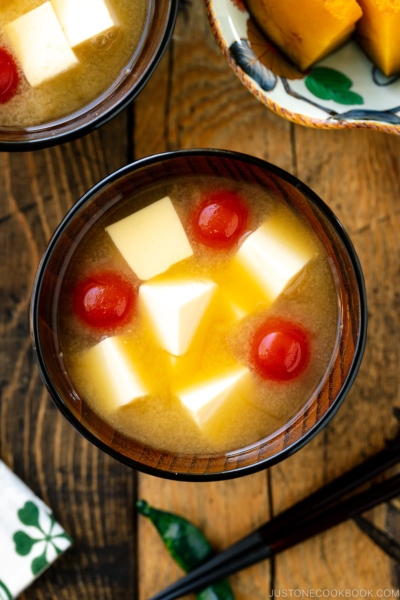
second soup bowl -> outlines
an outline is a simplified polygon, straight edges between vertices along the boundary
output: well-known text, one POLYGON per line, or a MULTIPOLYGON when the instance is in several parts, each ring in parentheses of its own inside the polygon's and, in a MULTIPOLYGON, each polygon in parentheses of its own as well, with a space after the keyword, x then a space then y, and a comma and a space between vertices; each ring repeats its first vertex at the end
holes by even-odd
POLYGON ((178 8, 178 0, 141 0, 133 2, 129 0, 97 0, 92 3, 61 3, 56 0, 21 0, 8 3, 0 12, 0 80, 4 85, 0 84, 0 151, 28 151, 60 144, 83 135, 104 124, 121 111, 139 94, 148 81, 166 49, 173 32, 178 8))

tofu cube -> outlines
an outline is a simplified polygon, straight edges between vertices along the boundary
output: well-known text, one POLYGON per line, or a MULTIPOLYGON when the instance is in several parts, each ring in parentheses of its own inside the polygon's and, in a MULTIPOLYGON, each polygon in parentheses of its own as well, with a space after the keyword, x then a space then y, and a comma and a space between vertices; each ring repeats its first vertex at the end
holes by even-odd
POLYGON ((239 317, 256 310, 258 305, 264 309, 272 305, 288 284, 307 264, 317 252, 310 240, 310 231, 302 224, 288 222, 284 211, 278 210, 255 231, 247 237, 239 249, 230 266, 225 290, 229 295, 231 303, 239 317), (238 281, 242 281, 240 287, 234 284, 238 281))
POLYGON ((143 309, 150 321, 160 345, 172 355, 179 356, 186 352, 199 326, 203 316, 210 303, 217 286, 214 282, 207 280, 174 280, 172 281, 157 281, 141 285, 139 289, 139 300, 143 309))
POLYGON ((277 298, 289 282, 308 262, 312 255, 302 248, 296 247, 291 239, 285 236, 285 232, 277 228, 268 220, 252 234, 247 237, 237 254, 236 259, 246 270, 249 274, 262 288, 272 301, 277 298))
POLYGON ((140 279, 147 280, 166 271, 172 265, 193 255, 193 251, 178 215, 169 197, 166 197, 107 227, 106 230, 128 264, 140 279))
POLYGON ((238 368, 220 377, 216 377, 193 385, 177 392, 176 395, 189 412, 198 426, 202 428, 209 424, 209 422, 230 399, 235 395, 239 393, 239 389, 243 384, 250 371, 246 368, 238 368))
POLYGON ((63 32, 50 2, 47 2, 6 25, 4 30, 17 57, 26 78, 32 87, 36 87, 44 82, 77 65, 78 61, 63 32))
POLYGON ((83 354, 77 366, 84 375, 84 381, 90 382, 90 393, 103 404, 112 409, 120 408, 141 397, 148 395, 149 391, 143 382, 137 367, 130 355, 128 342, 122 336, 114 336, 103 340, 83 354))
POLYGON ((86 41, 114 27, 119 26, 119 22, 111 4, 108 0, 51 0, 51 2, 65 35, 71 47, 73 48, 86 41))

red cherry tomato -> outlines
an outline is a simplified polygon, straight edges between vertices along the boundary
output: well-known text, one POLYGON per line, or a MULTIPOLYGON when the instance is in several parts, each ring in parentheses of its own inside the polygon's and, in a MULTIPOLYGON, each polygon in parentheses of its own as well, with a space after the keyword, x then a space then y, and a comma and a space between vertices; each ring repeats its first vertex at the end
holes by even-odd
POLYGON ((91 326, 99 328, 106 328, 127 322, 131 314, 134 301, 135 292, 130 283, 114 273, 110 272, 97 273, 78 283, 74 291, 74 306, 77 313, 80 318, 91 326))
POLYGON ((221 191, 212 194, 204 201, 196 211, 193 217, 193 229, 196 239, 200 242, 208 246, 216 248, 226 248, 233 247, 243 233, 246 225, 248 212, 239 195, 234 192, 225 191, 221 191))
POLYGON ((0 104, 4 104, 10 100, 16 93, 19 82, 19 74, 13 58, 4 48, 0 48, 0 104))
POLYGON ((269 319, 258 328, 253 338, 251 349, 252 357, 252 362, 257 372, 262 378, 277 381, 287 381, 295 378, 301 374, 307 366, 309 359, 309 346, 308 335, 301 327, 283 319, 269 319))

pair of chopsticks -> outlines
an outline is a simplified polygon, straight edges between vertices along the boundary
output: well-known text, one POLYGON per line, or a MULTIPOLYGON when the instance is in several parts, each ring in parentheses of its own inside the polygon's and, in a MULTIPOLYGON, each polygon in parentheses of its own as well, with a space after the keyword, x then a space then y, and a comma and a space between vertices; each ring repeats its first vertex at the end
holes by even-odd
POLYGON ((346 496, 384 471, 395 465, 400 459, 400 435, 386 448, 277 516, 221 553, 210 559, 161 592, 154 596, 149 600, 174 600, 190 593, 197 592, 222 579, 267 558, 271 557, 348 519, 353 518, 383 502, 387 501, 400 494, 400 473, 380 483, 374 484, 368 489, 351 496, 346 496))

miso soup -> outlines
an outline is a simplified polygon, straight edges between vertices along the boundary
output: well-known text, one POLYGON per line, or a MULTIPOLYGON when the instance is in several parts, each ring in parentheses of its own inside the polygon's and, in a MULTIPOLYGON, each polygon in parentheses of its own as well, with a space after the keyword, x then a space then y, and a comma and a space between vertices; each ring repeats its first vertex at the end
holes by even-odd
POLYGON ((92 0, 84 2, 77 0, 2 0, 0 7, 0 126, 25 127, 47 123, 71 114, 86 106, 109 90, 130 72, 135 53, 140 45, 146 25, 146 21, 153 0, 92 0))
POLYGON ((285 426, 319 389, 338 350, 339 304, 335 274, 322 243, 301 216, 265 188, 222 177, 202 177, 194 175, 169 180, 129 194, 107 210, 88 231, 71 256, 63 281, 56 315, 63 365, 79 397, 101 418, 127 437, 147 446, 177 453, 213 454, 250 446, 285 426))

